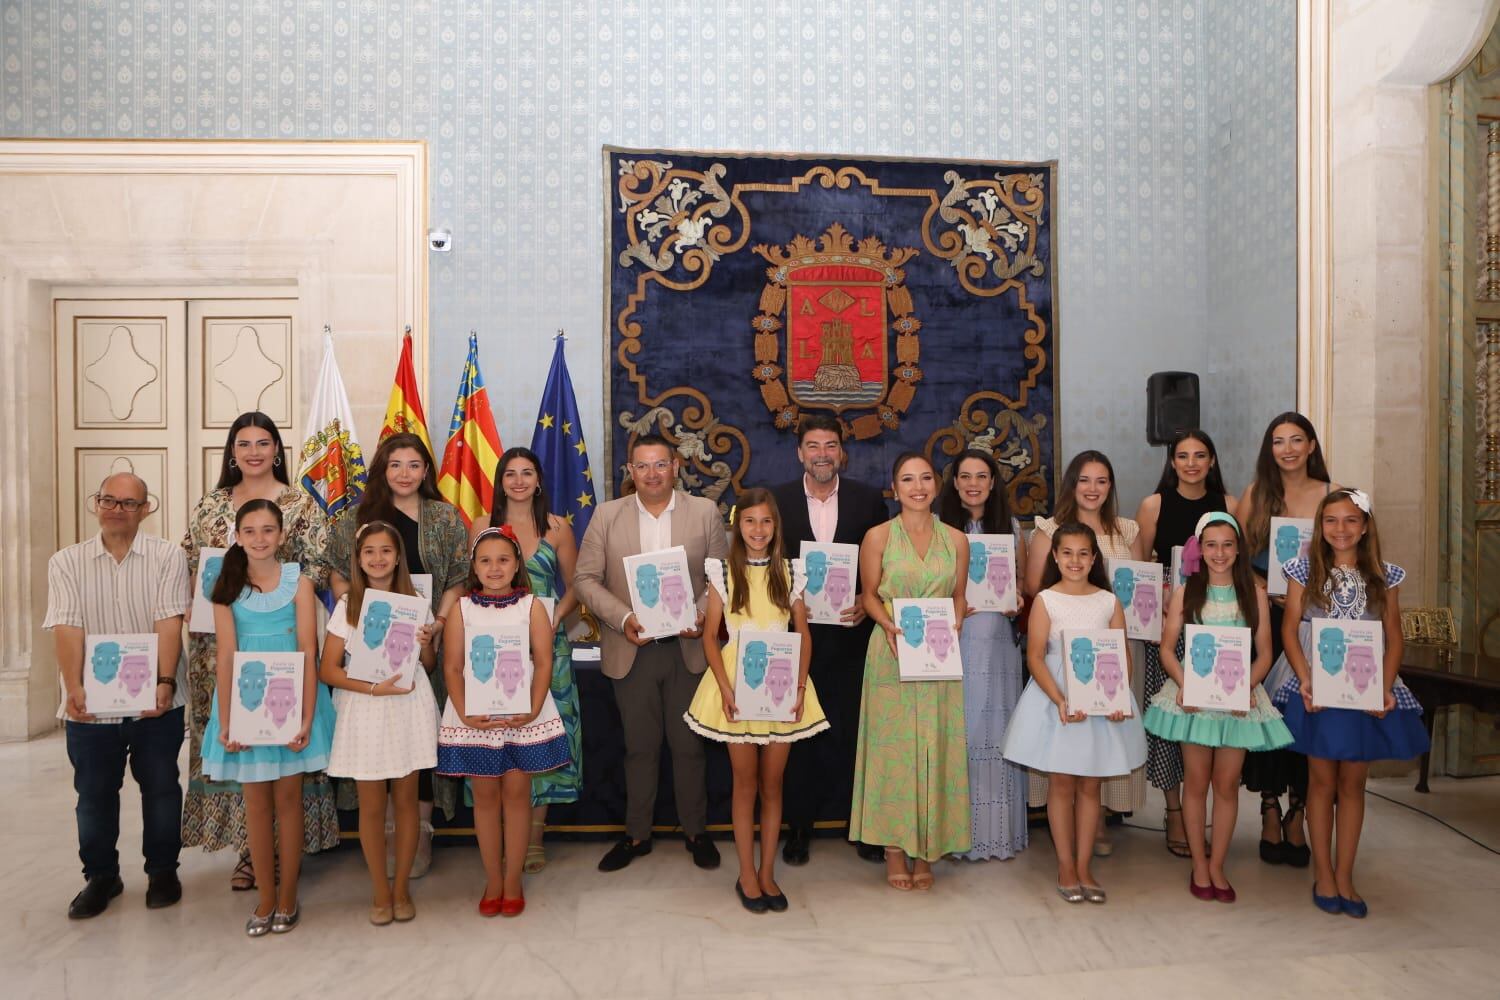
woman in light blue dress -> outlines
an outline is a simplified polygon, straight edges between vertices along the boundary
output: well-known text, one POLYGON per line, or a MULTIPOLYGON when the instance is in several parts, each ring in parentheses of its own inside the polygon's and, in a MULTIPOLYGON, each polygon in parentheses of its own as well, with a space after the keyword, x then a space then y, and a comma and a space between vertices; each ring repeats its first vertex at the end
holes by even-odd
POLYGON ((1011 621, 1019 609, 1020 586, 1016 569, 1026 564, 1023 535, 1010 514, 1004 484, 992 454, 972 448, 961 453, 950 468, 938 507, 943 521, 969 534, 1011 535, 1016 549, 1011 564, 991 566, 982 546, 971 542, 969 581, 970 597, 1009 578, 1016 590, 1016 612, 975 611, 970 600, 970 613, 960 634, 971 811, 971 850, 962 856, 970 860, 1009 859, 1027 847, 1026 771, 1003 758, 1004 737, 1026 680, 1026 670, 1011 621))

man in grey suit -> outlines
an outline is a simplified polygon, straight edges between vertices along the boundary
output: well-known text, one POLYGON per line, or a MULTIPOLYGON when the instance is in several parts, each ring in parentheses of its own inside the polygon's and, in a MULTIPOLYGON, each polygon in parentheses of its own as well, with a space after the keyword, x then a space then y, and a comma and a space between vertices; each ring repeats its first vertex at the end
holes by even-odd
POLYGON ((601 504, 591 519, 580 548, 574 581, 581 601, 592 611, 602 627, 601 671, 612 680, 624 732, 626 787, 626 834, 599 862, 600 871, 617 871, 650 851, 663 732, 671 752, 676 804, 689 851, 700 868, 716 868, 720 861, 719 852, 705 833, 707 806, 703 744, 682 719, 707 664, 700 640, 706 600, 704 558, 727 558, 729 542, 715 503, 675 489, 678 467, 675 452, 664 438, 651 434, 638 437, 631 446, 629 469, 636 493, 601 504), (693 595, 698 611, 695 628, 662 639, 646 639, 632 609, 624 564, 625 557, 681 545, 686 551, 693 595))

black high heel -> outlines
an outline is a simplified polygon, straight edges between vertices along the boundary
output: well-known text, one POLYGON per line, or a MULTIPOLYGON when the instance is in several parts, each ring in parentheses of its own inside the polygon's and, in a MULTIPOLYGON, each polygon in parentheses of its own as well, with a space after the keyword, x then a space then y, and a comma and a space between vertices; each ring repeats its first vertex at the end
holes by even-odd
POLYGON ((1310 847, 1306 844, 1298 845, 1291 842, 1287 835, 1287 824, 1303 823, 1305 815, 1305 802, 1293 793, 1289 793, 1288 809, 1281 822, 1283 839, 1281 847, 1283 862, 1291 867, 1304 868, 1310 864, 1310 847))
MULTIPOLYGON (((1259 842, 1259 857, 1265 863, 1275 865, 1286 863, 1287 859, 1285 851, 1287 845, 1284 840, 1277 842, 1268 841, 1262 837, 1259 842)), ((1283 829, 1283 818, 1279 801, 1279 797, 1263 797, 1260 812, 1262 816, 1274 812, 1276 816, 1278 829, 1283 829)))

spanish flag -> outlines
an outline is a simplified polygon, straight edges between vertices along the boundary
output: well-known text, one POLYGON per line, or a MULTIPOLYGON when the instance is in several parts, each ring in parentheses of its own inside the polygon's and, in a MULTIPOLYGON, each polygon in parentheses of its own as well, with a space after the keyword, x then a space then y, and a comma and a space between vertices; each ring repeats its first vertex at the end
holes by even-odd
POLYGON ((467 356, 450 424, 450 435, 443 453, 438 480, 438 488, 443 497, 458 507, 467 526, 491 509, 494 489, 493 475, 502 448, 478 365, 477 335, 471 331, 467 356))
POLYGON ((376 445, 395 433, 411 433, 417 435, 427 448, 430 456, 433 450, 426 425, 425 415, 414 370, 412 337, 408 329, 404 336, 394 383, 392 387, 384 422, 376 445))

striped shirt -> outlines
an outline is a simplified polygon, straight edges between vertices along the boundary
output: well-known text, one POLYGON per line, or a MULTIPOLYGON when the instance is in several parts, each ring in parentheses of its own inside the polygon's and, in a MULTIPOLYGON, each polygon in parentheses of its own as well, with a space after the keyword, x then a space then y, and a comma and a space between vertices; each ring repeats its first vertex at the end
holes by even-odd
MULTIPOLYGON (((124 559, 117 562, 103 545, 101 534, 53 554, 48 564, 48 608, 42 627, 49 630, 61 626, 80 627, 86 636, 104 634, 133 634, 153 632, 157 621, 184 615, 190 604, 189 578, 186 559, 181 547, 159 537, 138 531, 124 559)), ((186 658, 180 653, 172 709, 185 704, 186 658)), ((66 719, 66 691, 56 717, 66 719)), ((121 718, 97 719, 100 724, 119 723, 121 718)))

